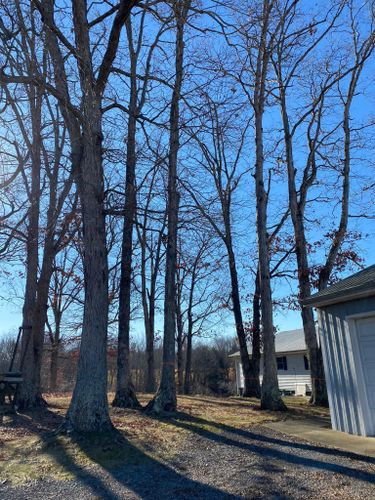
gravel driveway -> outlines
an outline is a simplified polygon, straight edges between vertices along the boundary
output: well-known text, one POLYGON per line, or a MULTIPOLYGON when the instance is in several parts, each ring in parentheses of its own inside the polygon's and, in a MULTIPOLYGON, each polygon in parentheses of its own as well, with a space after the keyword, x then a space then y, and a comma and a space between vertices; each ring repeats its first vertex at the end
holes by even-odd
POLYGON ((189 420, 176 422, 177 427, 194 429, 191 438, 173 460, 160 463, 150 458, 148 462, 137 465, 129 465, 114 470, 98 468, 77 472, 77 478, 69 481, 37 481, 22 487, 13 488, 4 483, 0 488, 0 498, 16 500, 33 499, 131 499, 135 498, 154 499, 214 499, 257 498, 290 499, 314 498, 367 499, 375 498, 375 459, 365 457, 327 448, 286 436, 261 426, 254 427, 250 430, 220 429, 219 433, 196 427, 189 420))

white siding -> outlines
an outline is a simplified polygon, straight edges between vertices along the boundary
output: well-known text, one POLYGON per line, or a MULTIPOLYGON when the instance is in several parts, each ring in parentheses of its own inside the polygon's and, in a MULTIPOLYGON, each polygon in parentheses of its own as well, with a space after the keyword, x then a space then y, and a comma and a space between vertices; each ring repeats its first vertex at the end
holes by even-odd
MULTIPOLYGON (((280 352, 276 357, 286 356, 287 360, 287 370, 278 370, 278 375, 279 389, 287 391, 296 391, 297 385, 305 385, 308 391, 311 391, 311 382, 310 371, 305 369, 304 360, 304 353, 287 354, 289 353, 281 354, 280 352)), ((240 389, 243 389, 244 385, 244 379, 240 360, 238 357, 235 361, 236 369, 236 376, 237 392, 240 393, 240 389)), ((261 359, 260 382, 262 382, 263 362, 263 356, 261 359)))
MULTIPOLYGON (((359 320, 354 318, 350 319, 350 315, 367 314, 375 310, 375 298, 362 299, 340 304, 330 305, 319 310, 319 332, 323 354, 332 424, 334 429, 354 434, 365 435, 375 435, 374 413, 370 408, 365 370, 363 353, 363 348, 358 330, 359 320)), ((372 333, 375 337, 375 328, 372 333)))
POLYGON ((363 368, 366 394, 369 408, 374 416, 375 414, 375 316, 374 316, 356 320, 356 330, 358 337, 360 352, 360 356, 363 368))

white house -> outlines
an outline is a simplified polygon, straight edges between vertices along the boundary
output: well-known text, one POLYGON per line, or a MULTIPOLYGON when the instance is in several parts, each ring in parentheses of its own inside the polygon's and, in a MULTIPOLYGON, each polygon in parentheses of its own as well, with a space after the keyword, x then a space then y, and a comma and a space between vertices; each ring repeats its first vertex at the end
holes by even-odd
MULTIPOLYGON (((296 395, 305 395, 311 393, 311 378, 308 361, 303 329, 279 332, 275 336, 275 344, 276 358, 278 370, 278 380, 280 390, 285 393, 292 393, 296 395)), ((244 380, 239 351, 229 356, 235 360, 236 386, 237 394, 241 396, 244 386, 244 380)), ((263 355, 260 364, 260 381, 262 381, 263 363, 263 355)))
POLYGON ((351 276, 312 296, 304 301, 304 306, 315 306, 318 310, 320 344, 322 349, 332 425, 334 429, 354 434, 366 436, 375 436, 375 264, 351 276))

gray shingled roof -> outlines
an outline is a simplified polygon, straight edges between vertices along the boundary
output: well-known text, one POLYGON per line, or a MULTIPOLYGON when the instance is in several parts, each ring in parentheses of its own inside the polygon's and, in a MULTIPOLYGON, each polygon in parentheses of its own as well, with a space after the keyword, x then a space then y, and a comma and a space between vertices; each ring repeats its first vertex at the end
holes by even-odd
POLYGON ((313 295, 301 303, 305 306, 314 306, 318 307, 336 303, 345 302, 356 299, 375 295, 375 264, 369 267, 352 275, 313 295))
MULTIPOLYGON (((275 352, 278 353, 305 351, 306 347, 303 328, 294 330, 280 332, 275 335, 275 352)), ((230 357, 240 357, 240 352, 236 352, 232 354, 231 353, 230 357)), ((249 347, 251 353, 251 344, 249 347)))

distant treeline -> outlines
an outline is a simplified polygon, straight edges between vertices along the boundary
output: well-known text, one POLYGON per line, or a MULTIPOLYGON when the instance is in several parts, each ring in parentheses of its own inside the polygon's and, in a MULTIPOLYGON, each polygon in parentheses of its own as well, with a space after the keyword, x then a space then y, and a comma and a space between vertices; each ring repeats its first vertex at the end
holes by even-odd
MULTIPOLYGON (((236 340, 219 337, 208 343, 198 341, 192 352, 192 368, 189 392, 193 394, 200 394, 220 396, 235 395, 235 374, 233 361, 227 356, 237 349, 236 340)), ((56 381, 54 381, 51 345, 46 341, 42 366, 42 384, 43 392, 69 392, 73 390, 76 377, 79 349, 70 345, 62 345, 59 351, 58 357, 56 381)), ((146 354, 144 346, 134 341, 131 345, 131 364, 132 380, 137 392, 145 392, 146 382, 146 354)), ((0 373, 8 370, 15 343, 14 337, 9 335, 0 340, 0 373)), ((116 364, 117 348, 113 343, 108 349, 108 389, 112 392, 116 390, 116 374, 117 368, 116 364)), ((155 370, 157 382, 159 383, 162 365, 162 346, 158 345, 155 350, 155 370)), ((185 392, 184 387, 180 387, 180 393, 185 392)), ((178 378, 176 370, 176 384, 178 378)))

